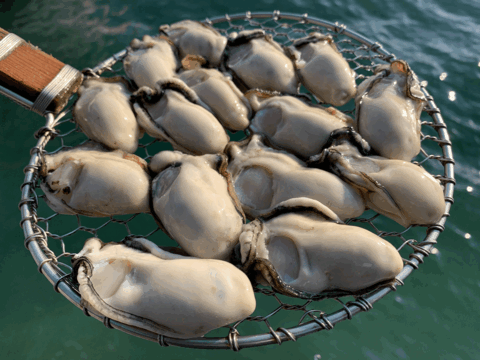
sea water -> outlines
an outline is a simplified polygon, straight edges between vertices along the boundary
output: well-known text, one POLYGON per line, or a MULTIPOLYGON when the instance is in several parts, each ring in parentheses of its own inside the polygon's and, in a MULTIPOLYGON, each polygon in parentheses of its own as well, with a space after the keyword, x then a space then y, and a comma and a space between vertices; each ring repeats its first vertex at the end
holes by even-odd
POLYGON ((227 2, 216 1, 114 0, 110 1, 80 0, 3 1, 0 5, 0 25, 39 46, 46 52, 79 69, 92 66, 123 48, 135 37, 156 33, 158 25, 186 19, 204 20, 204 18, 249 11, 280 11, 304 14, 339 23, 380 43, 399 58, 407 60, 421 79, 428 82, 428 88, 442 112, 451 137, 456 165, 455 201, 445 231, 439 238, 438 250, 407 280, 405 285, 375 304, 372 310, 339 324, 331 331, 324 331, 282 344, 243 350, 239 353, 188 349, 173 347, 162 348, 158 345, 106 328, 99 322, 85 316, 52 288, 46 279, 36 271, 36 265, 23 246, 23 234, 18 225, 20 214, 16 207, 20 197, 19 187, 23 180, 23 168, 29 161, 29 151, 36 143, 32 133, 43 124, 43 119, 1 97, 0 133, 1 145, 0 185, 2 250, 0 257, 0 277, 3 288, 0 312, 0 342, 2 357, 10 359, 120 359, 143 358, 184 359, 266 359, 445 359, 480 359, 480 258, 478 241, 480 237, 480 121, 479 117, 480 61, 480 1, 382 1, 378 0, 344 1, 311 0, 277 1, 270 0, 227 2))

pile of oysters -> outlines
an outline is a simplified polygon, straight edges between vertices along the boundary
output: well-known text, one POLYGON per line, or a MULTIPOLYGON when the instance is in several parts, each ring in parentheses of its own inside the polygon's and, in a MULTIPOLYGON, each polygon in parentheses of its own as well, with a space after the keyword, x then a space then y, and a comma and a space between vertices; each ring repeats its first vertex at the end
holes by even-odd
POLYGON ((362 228, 344 224, 346 219, 360 216, 367 209, 372 209, 404 226, 436 224, 445 210, 443 188, 425 169, 410 162, 420 152, 420 115, 426 102, 415 74, 403 59, 377 66, 373 74, 356 87, 356 76, 330 36, 315 32, 294 41, 290 47, 281 46, 262 30, 245 30, 226 37, 204 24, 188 20, 160 27, 159 36, 133 40, 123 64, 127 77, 85 77, 72 112, 75 122, 92 141, 44 157, 40 177, 47 204, 57 213, 98 217, 142 213, 151 213, 160 228, 180 246, 166 249, 144 238, 129 238, 117 243, 91 238, 72 260, 83 306, 112 319, 170 337, 193 338, 251 315, 256 306, 252 283, 267 286, 284 295, 307 299, 359 295, 393 283, 404 265, 401 256, 389 242, 362 228), (161 151, 148 162, 134 154, 144 133, 171 144, 176 151, 161 151), (355 98, 355 119, 335 109, 355 98), (239 142, 229 141, 228 132, 245 131, 248 137, 239 142), (302 84, 321 104, 299 93, 302 84))

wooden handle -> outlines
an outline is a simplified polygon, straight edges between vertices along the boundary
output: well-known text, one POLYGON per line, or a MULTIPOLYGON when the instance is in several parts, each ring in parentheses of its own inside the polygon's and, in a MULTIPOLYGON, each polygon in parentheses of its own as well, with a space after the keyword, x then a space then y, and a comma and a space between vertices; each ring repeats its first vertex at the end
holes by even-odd
POLYGON ((52 56, 47 54, 14 34, 0 28, 0 92, 22 105, 42 115, 48 112, 58 113, 66 104, 69 98, 79 87, 83 79, 82 73, 68 65, 66 65, 52 56))

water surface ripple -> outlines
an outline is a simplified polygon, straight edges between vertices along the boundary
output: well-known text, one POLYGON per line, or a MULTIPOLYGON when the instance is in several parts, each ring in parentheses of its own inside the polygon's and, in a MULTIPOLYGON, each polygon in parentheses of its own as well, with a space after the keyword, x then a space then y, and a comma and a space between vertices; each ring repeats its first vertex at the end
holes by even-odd
MULTIPOLYGON (((308 336, 295 343, 244 350, 237 354, 229 353, 232 358, 261 359, 265 357, 283 359, 301 358, 312 359, 317 353, 323 359, 480 359, 480 333, 478 323, 480 312, 479 246, 480 230, 480 122, 479 118, 480 60, 480 25, 478 21, 480 2, 463 0, 452 2, 444 0, 413 1, 347 0, 244 1, 233 3, 217 1, 113 0, 107 1, 81 0, 22 0, 0 4, 2 26, 28 40, 65 62, 81 69, 93 65, 123 48, 135 37, 155 33, 158 25, 188 18, 201 20, 206 17, 249 11, 268 11, 277 10, 310 15, 340 23, 381 43, 399 58, 407 60, 422 80, 428 81, 428 88, 442 112, 453 142, 457 182, 454 205, 444 233, 440 236, 438 250, 407 281, 406 285, 376 304, 373 310, 338 325, 331 331, 308 336)), ((2 297, 0 339, 3 351, 9 358, 22 359, 120 359, 161 357, 167 359, 223 359, 226 352, 200 351, 170 347, 166 348, 107 329, 97 322, 84 316, 61 296, 54 293, 51 287, 38 272, 29 254, 23 247, 22 233, 17 225, 20 215, 16 209, 20 194, 17 190, 23 178, 22 167, 27 165, 29 149, 35 144, 32 134, 40 125, 41 119, 2 98, 1 147, 1 214, 3 230, 3 252, 0 262, 0 275, 8 295, 2 297)))

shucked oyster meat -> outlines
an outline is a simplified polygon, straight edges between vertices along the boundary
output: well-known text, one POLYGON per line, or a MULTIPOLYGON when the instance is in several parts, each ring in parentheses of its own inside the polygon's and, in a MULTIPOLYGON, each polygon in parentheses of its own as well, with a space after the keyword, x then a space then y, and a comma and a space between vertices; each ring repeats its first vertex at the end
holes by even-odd
MULTIPOLYGON (((88 80, 83 86, 73 114, 78 123, 91 122, 94 117, 109 119, 94 124, 106 139, 89 136, 113 149, 120 141, 123 150, 135 152, 139 134, 144 130, 151 136, 170 142, 177 151, 159 153, 151 161, 149 170, 158 174, 151 183, 145 161, 120 150, 109 152, 100 146, 89 144, 45 157, 41 173, 42 185, 49 207, 60 213, 99 216, 145 212, 152 212, 161 229, 178 242, 189 257, 166 252, 145 239, 127 240, 120 244, 104 244, 98 239, 90 239, 74 260, 83 305, 121 322, 172 337, 187 338, 201 336, 213 329, 244 318, 253 312, 256 303, 248 278, 231 265, 218 259, 239 261, 243 270, 283 294, 304 298, 319 298, 362 294, 380 286, 392 283, 403 266, 401 257, 391 244, 364 229, 343 224, 343 219, 360 216, 367 206, 405 226, 433 224, 441 218, 445 205, 442 189, 437 181, 423 169, 407 162, 366 155, 369 150, 356 148, 342 138, 329 138, 329 134, 346 125, 354 125, 371 141, 377 153, 409 160, 419 152, 419 118, 424 102, 416 77, 406 62, 400 60, 378 68, 359 88, 355 121, 335 109, 307 105, 298 98, 284 94, 297 94, 300 81, 321 101, 337 106, 345 104, 355 93, 355 73, 338 51, 330 37, 315 33, 295 41, 287 57, 281 46, 262 30, 248 30, 231 36, 224 63, 225 38, 209 27, 197 22, 184 21, 159 30, 166 36, 131 41, 131 51, 124 60, 125 71, 140 88, 132 97, 134 115, 128 100, 130 88, 125 80, 88 80), (114 119, 124 115, 126 121, 137 118, 142 130, 135 123, 136 136, 130 135, 130 127, 120 127, 129 139, 114 138, 114 119), (241 143, 228 143, 229 138, 222 126, 234 131, 248 128, 252 112, 256 114, 249 129, 255 134, 241 143), (244 96, 231 80, 215 69, 200 69, 200 64, 209 67, 225 66, 243 90, 252 89, 244 96), (307 166, 302 160, 319 153, 326 144, 332 145, 309 163, 327 167, 337 175, 307 166), (90 107, 105 96, 113 109, 90 107), (179 64, 177 54, 186 63, 197 64, 176 74, 179 64), (246 225, 243 210, 252 221, 246 225), (287 151, 269 149, 267 145, 287 151)), ((356 146, 366 144, 356 137, 356 146)))
POLYGON ((227 134, 219 122, 212 114, 209 107, 200 100, 193 90, 189 88, 183 81, 174 78, 161 82, 157 82, 155 90, 144 86, 136 92, 137 102, 134 103, 134 109, 137 115, 138 124, 151 136, 171 143, 174 149, 190 154, 209 154, 222 153, 229 139, 227 134))
POLYGON ((420 88, 419 82, 415 74, 404 60, 397 60, 388 65, 381 65, 376 68, 374 75, 364 81, 359 85, 356 100, 356 111, 355 128, 377 153, 383 157, 409 161, 420 152, 420 116, 425 103, 425 97, 420 88))
POLYGON ((305 197, 317 200, 332 210, 342 219, 360 216, 366 207, 361 195, 352 187, 335 175, 319 169, 307 168, 304 162, 292 155, 285 152, 272 149, 264 145, 261 136, 255 135, 240 143, 230 142, 225 152, 229 157, 228 171, 231 175, 238 198, 246 215, 252 219, 270 212, 281 202, 292 198, 305 197))
POLYGON ((123 61, 124 68, 127 76, 133 80, 138 87, 147 86, 154 89, 156 82, 174 77, 176 71, 180 66, 175 53, 176 51, 175 47, 169 39, 163 36, 156 37, 152 37, 145 35, 142 40, 135 39, 131 42, 130 46, 133 51, 130 51, 123 61))
POLYGON ((299 85, 295 73, 294 67, 292 62, 285 54, 281 46, 262 30, 246 30, 232 36, 229 40, 228 49, 228 57, 226 62, 227 68, 231 70, 236 78, 242 82, 249 89, 259 89, 291 94, 296 94, 299 85))
POLYGON ((281 96, 277 93, 272 93, 256 90, 250 90, 246 95, 256 113, 251 123, 250 129, 255 133, 262 134, 273 147, 285 150, 301 158, 306 159, 319 153, 326 144, 332 131, 353 124, 353 119, 340 112, 332 107, 328 108, 309 105, 304 101, 292 96, 281 96))
POLYGON ((151 242, 145 239, 128 240, 123 243, 104 243, 96 238, 90 238, 85 244, 83 249, 73 258, 74 266, 74 275, 79 284, 79 291, 81 295, 81 305, 114 320, 159 334, 182 339, 202 336, 214 329, 243 319, 251 314, 255 309, 256 303, 252 287, 246 275, 231 264, 220 260, 200 259, 172 254, 161 249, 151 242))
POLYGON ((200 22, 188 20, 184 20, 171 25, 163 25, 159 27, 160 32, 168 36, 179 49, 180 61, 188 55, 198 55, 204 58, 207 62, 207 67, 219 67, 220 65, 227 42, 227 38, 221 35, 213 28, 200 22))
POLYGON ((149 212, 149 199, 150 177, 147 172, 147 165, 145 161, 137 156, 119 150, 107 151, 99 144, 88 143, 72 149, 66 150, 50 155, 45 155, 40 174, 42 181, 40 185, 46 196, 45 200, 52 209, 61 214, 78 214, 98 217, 149 212))
POLYGON ((317 97, 320 101, 337 106, 342 106, 356 95, 355 71, 351 69, 348 63, 337 48, 331 36, 318 33, 312 33, 307 37, 295 40, 291 48, 289 48, 302 84, 317 97))
POLYGON ((339 217, 326 207, 317 201, 305 198, 296 198, 280 203, 272 212, 244 225, 240 240, 240 250, 242 269, 248 273, 254 273, 261 282, 286 295, 304 298, 336 297, 342 295, 360 295, 380 285, 392 282, 403 268, 403 262, 399 253, 390 243, 362 228, 343 224, 339 217))
POLYGON ((115 77, 111 78, 88 78, 83 82, 78 91, 79 97, 73 108, 73 118, 85 134, 91 139, 101 143, 113 150, 118 149, 131 153, 135 152, 137 148, 139 138, 143 133, 138 125, 130 102, 131 88, 130 84, 122 77, 115 77))
POLYGON ((249 102, 242 93, 230 79, 216 69, 203 69, 198 66, 200 60, 191 58, 186 65, 187 61, 183 61, 185 69, 182 73, 178 75, 178 78, 185 82, 198 96, 202 101, 208 105, 221 124, 226 128, 234 131, 243 130, 248 127, 252 111, 249 102))
POLYGON ((406 161, 385 158, 378 156, 364 156, 368 151, 368 145, 350 128, 334 131, 331 136, 336 139, 332 141, 332 146, 325 150, 318 158, 319 163, 324 163, 336 174, 363 194, 368 207, 392 219, 405 227, 412 225, 432 225, 439 221, 445 210, 445 203, 443 190, 438 181, 423 168, 406 161))
POLYGON ((190 255, 202 258, 211 258, 229 260, 231 254, 240 234, 244 218, 242 210, 239 204, 226 171, 227 164, 225 155, 214 155, 192 156, 177 152, 163 151, 153 157, 150 166, 153 172, 159 173, 152 182, 152 198, 153 210, 161 223, 171 237, 190 255))

